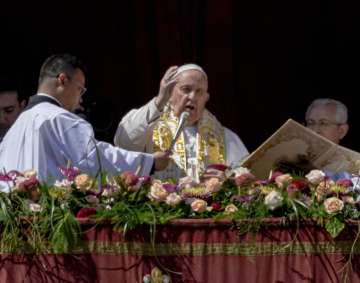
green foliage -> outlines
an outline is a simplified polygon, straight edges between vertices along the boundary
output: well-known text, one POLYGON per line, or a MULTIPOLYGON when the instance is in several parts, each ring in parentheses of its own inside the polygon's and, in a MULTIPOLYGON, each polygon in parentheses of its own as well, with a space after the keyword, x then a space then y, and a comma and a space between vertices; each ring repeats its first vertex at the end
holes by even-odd
POLYGON ((345 224, 339 220, 336 216, 333 216, 326 221, 325 227, 326 229, 330 234, 333 238, 336 238, 345 227, 345 224))

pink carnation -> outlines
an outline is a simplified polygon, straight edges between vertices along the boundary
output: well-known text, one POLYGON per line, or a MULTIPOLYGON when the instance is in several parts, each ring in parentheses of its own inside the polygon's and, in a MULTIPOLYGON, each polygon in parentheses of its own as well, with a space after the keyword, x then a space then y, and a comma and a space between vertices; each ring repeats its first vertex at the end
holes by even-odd
POLYGON ((121 173, 121 178, 125 184, 125 185, 130 186, 135 186, 139 180, 139 177, 134 174, 135 173, 128 171, 124 171, 126 172, 121 173))
POLYGON ((253 174, 249 173, 244 173, 244 174, 237 176, 236 176, 234 180, 236 185, 240 187, 240 186, 247 185, 253 181, 255 180, 255 176, 253 174))

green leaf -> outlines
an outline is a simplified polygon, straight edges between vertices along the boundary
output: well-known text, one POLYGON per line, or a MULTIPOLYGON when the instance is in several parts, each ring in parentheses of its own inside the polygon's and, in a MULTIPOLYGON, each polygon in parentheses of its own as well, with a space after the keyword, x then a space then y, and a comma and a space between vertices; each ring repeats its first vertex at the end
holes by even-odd
POLYGON ((326 222, 325 227, 328 232, 329 232, 332 237, 332 238, 336 238, 344 228, 345 226, 346 225, 342 222, 336 217, 332 217, 326 222))

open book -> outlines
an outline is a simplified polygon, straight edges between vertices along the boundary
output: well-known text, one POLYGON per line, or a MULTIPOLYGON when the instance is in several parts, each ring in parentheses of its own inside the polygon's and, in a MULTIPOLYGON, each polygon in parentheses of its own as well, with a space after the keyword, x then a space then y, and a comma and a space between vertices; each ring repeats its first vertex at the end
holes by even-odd
POLYGON ((274 169, 279 161, 296 162, 300 157, 309 161, 312 165, 318 169, 336 172, 346 171, 350 173, 359 173, 360 165, 360 153, 354 151, 338 145, 332 142, 313 131, 307 128, 291 119, 290 119, 277 130, 277 131, 243 161, 242 166, 249 168, 254 175, 260 178, 264 178, 268 177, 270 170, 274 169))

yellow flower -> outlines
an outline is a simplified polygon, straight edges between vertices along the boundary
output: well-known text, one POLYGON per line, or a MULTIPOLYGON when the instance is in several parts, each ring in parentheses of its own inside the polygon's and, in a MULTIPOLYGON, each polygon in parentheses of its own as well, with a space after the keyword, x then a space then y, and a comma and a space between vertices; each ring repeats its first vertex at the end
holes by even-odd
POLYGON ((234 204, 230 204, 226 206, 225 209, 225 214, 232 214, 236 212, 237 210, 238 212, 238 209, 234 204))
POLYGON ((34 170, 27 170, 23 172, 23 176, 26 178, 35 177, 37 176, 37 172, 34 170))
POLYGON ((82 191, 86 191, 90 189, 91 188, 93 183, 91 177, 89 175, 85 174, 80 174, 75 177, 74 182, 77 188, 82 191))
POLYGON ((291 174, 285 174, 281 175, 275 178, 275 182, 278 187, 281 188, 292 181, 293 178, 289 175, 291 174))

